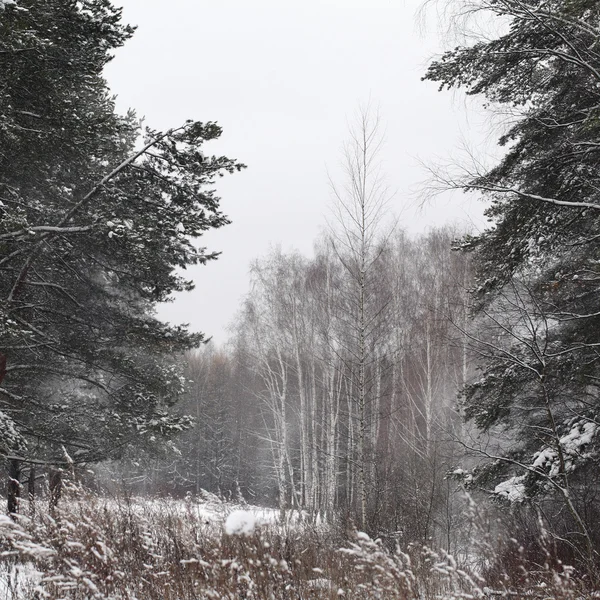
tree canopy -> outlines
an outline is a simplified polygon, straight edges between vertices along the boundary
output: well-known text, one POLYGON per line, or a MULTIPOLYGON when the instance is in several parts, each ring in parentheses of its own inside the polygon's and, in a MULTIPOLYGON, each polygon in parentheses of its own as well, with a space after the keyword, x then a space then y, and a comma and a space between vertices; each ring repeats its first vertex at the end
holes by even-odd
POLYGON ((600 411, 599 394, 598 231, 600 208, 598 177, 600 73, 600 6, 597 2, 560 0, 485 0, 476 4, 473 10, 491 12, 504 33, 450 51, 430 66, 425 78, 439 82, 441 87, 462 87, 470 94, 483 96, 492 110, 496 108, 509 115, 509 126, 498 142, 507 151, 495 167, 452 184, 482 194, 492 202, 487 212, 494 225, 479 236, 465 240, 463 247, 474 251, 478 279, 475 294, 479 331, 472 334, 473 346, 481 360, 481 378, 466 389, 465 414, 498 443, 482 452, 488 459, 473 471, 471 482, 501 498, 539 503, 553 499, 567 509, 550 524, 566 521, 562 531, 570 541, 583 535, 591 557, 591 524, 598 508, 588 495, 593 486, 589 478, 598 458, 597 424, 600 411))
POLYGON ((183 379, 172 356, 200 344, 204 336, 160 322, 153 313, 157 302, 168 300, 172 293, 194 287, 181 273, 182 268, 216 258, 194 241, 207 230, 228 224, 213 188, 215 178, 244 166, 226 157, 206 156, 201 147, 222 133, 218 124, 189 121, 165 132, 142 128, 134 113, 119 116, 102 73, 113 52, 131 36, 134 29, 121 23, 121 12, 107 0, 6 2, 0 14, 0 267, 0 349, 6 360, 6 374, 0 390, 0 423, 15 434, 2 451, 8 456, 59 461, 67 455, 83 463, 113 456, 134 440, 182 429, 189 421, 168 416, 164 410, 182 391, 183 379))

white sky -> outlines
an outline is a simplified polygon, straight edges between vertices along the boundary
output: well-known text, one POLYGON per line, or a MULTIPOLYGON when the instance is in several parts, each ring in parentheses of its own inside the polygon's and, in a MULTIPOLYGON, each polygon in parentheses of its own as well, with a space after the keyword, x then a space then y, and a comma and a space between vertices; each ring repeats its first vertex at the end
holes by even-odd
POLYGON ((336 177, 349 122, 359 105, 369 99, 379 107, 387 136, 382 158, 390 187, 397 191, 393 204, 402 226, 414 234, 446 222, 483 224, 480 203, 461 195, 445 196, 419 211, 415 197, 427 175, 420 162, 439 162, 457 156, 466 139, 472 145, 485 139, 486 116, 469 105, 467 111, 463 96, 437 92, 437 85, 420 81, 429 60, 444 48, 434 14, 423 32, 416 15, 422 0, 116 0, 124 9, 124 21, 138 26, 138 31, 107 68, 106 75, 122 112, 131 106, 154 128, 165 129, 189 119, 217 122, 225 129, 221 140, 206 148, 208 153, 224 154, 248 165, 248 169, 217 182, 223 210, 234 223, 204 236, 202 244, 224 253, 218 260, 188 271, 197 287, 158 312, 166 321, 190 323, 192 330, 202 331, 223 343, 227 337, 226 326, 231 322, 248 287, 248 267, 251 260, 266 253, 273 244, 310 254, 313 241, 325 224, 330 198, 327 169, 336 177))

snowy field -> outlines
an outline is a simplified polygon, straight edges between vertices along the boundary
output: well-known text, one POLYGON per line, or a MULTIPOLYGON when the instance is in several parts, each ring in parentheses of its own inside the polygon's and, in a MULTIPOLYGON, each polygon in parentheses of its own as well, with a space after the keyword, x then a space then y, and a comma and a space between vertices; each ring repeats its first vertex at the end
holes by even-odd
MULTIPOLYGON (((223 501, 213 494, 203 491, 201 498, 174 499, 168 498, 132 498, 127 501, 127 505, 139 516, 150 518, 159 518, 166 513, 171 515, 176 514, 182 518, 191 516, 202 528, 205 532, 217 534, 225 533, 229 535, 242 534, 250 535, 257 530, 280 530, 292 527, 297 529, 307 524, 308 516, 305 512, 287 510, 282 520, 280 511, 276 509, 223 501)), ((106 498, 97 500, 101 509, 112 510, 117 510, 123 506, 123 500, 106 498)), ((320 523, 320 519, 316 519, 316 523, 320 523)))
MULTIPOLYGON (((287 511, 282 520, 280 511, 275 509, 221 501, 216 495, 204 491, 201 498, 174 499, 170 498, 131 498, 98 497, 72 489, 55 514, 49 514, 44 504, 38 504, 33 519, 29 505, 25 506, 16 523, 7 517, 0 517, 0 600, 23 600, 37 598, 107 598, 98 584, 99 575, 89 559, 106 566, 116 561, 123 548, 114 549, 124 541, 113 534, 115 527, 127 526, 122 533, 129 535, 135 528, 142 549, 146 555, 142 567, 155 577, 166 574, 164 547, 165 538, 177 531, 194 555, 178 559, 179 567, 209 566, 202 552, 198 552, 201 541, 218 547, 223 539, 283 539, 291 532, 298 534, 309 527, 306 516, 295 511, 287 511), (109 528, 113 530, 111 536, 106 535, 109 528)), ((315 576, 306 579, 306 586, 312 590, 330 586, 327 579, 320 577, 320 569, 315 567, 315 576)), ((113 597, 138 598, 133 591, 113 597)), ((112 578, 117 579, 126 575, 117 568, 112 578)), ((310 525, 311 532, 318 531, 314 525, 310 525)), ((324 533, 326 528, 322 525, 317 528, 324 533)), ((225 595, 213 597, 230 598, 225 595)))
POLYGON ((281 522, 278 510, 224 502, 209 494, 184 500, 127 498, 103 498, 71 488, 56 511, 50 513, 41 502, 33 514, 26 505, 16 523, 6 517, 0 518, 0 600, 102 600, 297 600, 351 598, 357 600, 469 600, 497 597, 522 597, 515 590, 527 588, 528 596, 550 600, 580 600, 577 582, 568 568, 539 570, 534 576, 518 571, 519 581, 507 577, 488 585, 483 572, 458 561, 446 553, 418 545, 395 551, 361 532, 342 531, 322 524, 314 527, 305 516, 290 511, 281 522))

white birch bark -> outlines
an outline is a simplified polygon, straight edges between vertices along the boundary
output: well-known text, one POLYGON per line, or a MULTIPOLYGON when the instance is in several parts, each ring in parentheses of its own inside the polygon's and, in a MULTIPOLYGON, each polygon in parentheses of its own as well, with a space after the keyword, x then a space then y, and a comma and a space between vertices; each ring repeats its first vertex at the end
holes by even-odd
POLYGON ((361 111, 355 127, 350 130, 350 142, 345 149, 345 167, 347 180, 342 188, 330 181, 335 200, 334 213, 340 229, 334 232, 336 256, 347 274, 350 291, 350 306, 346 321, 349 344, 347 370, 354 389, 355 423, 349 418, 349 432, 354 433, 356 468, 349 471, 349 475, 355 479, 359 522, 364 530, 367 524, 368 480, 371 471, 368 463, 367 446, 369 439, 369 414, 373 413, 373 396, 367 372, 375 342, 373 332, 377 330, 373 321, 379 318, 380 308, 376 303, 375 277, 378 260, 387 242, 387 236, 379 240, 384 210, 390 198, 382 179, 378 156, 382 141, 379 129, 379 118, 367 109, 361 111))

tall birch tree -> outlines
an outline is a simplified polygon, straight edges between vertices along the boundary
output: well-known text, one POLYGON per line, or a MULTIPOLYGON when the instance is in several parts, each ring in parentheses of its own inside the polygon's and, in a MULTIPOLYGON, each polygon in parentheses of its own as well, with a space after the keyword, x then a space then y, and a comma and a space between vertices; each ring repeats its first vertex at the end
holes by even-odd
POLYGON ((359 111, 356 121, 349 129, 349 139, 344 148, 343 159, 344 178, 341 184, 330 179, 333 196, 333 215, 332 234, 335 253, 347 275, 346 318, 346 370, 355 410, 358 513, 361 526, 365 529, 367 522, 369 461, 372 450, 367 447, 369 440, 370 420, 375 418, 374 409, 378 399, 375 383, 375 375, 381 331, 377 325, 389 305, 389 298, 381 298, 377 293, 377 264, 386 242, 383 229, 385 215, 391 196, 383 175, 380 158, 383 141, 379 115, 368 105, 359 111))

